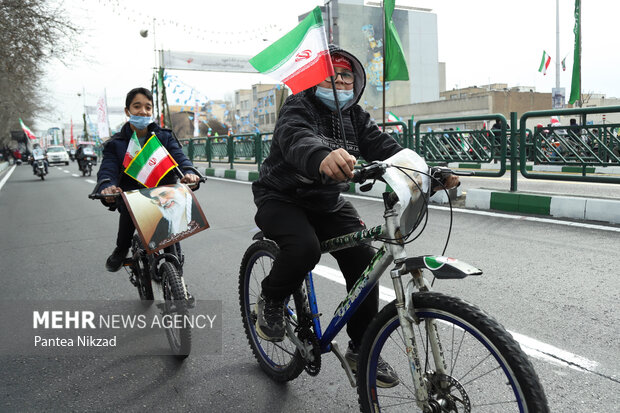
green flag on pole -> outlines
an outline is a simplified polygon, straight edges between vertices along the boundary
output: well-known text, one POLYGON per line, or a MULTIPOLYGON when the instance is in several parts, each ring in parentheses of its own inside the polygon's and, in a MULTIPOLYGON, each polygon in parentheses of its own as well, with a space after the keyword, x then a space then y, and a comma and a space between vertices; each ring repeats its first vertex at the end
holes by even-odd
POLYGON ((396 28, 392 20, 392 16, 395 5, 395 0, 384 0, 385 20, 385 37, 384 41, 385 49, 385 70, 384 77, 385 81, 398 80, 409 80, 408 71, 402 45, 399 38, 396 28))
POLYGON ((574 53, 572 77, 571 90, 569 102, 571 104, 581 99, 581 69, 580 71, 581 61, 580 55, 581 43, 580 18, 580 0, 575 0, 575 9, 574 13, 575 17, 574 36, 575 34, 574 53))

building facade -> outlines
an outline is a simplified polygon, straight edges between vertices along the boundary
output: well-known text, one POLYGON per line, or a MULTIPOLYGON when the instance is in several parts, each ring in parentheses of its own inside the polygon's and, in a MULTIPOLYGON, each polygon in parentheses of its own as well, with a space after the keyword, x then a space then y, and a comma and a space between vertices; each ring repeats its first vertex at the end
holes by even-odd
POLYGON ((251 89, 243 89, 235 91, 234 111, 233 132, 236 134, 262 132, 272 132, 275 126, 279 110, 283 103, 289 94, 289 90, 281 85, 277 84, 254 84, 251 89))

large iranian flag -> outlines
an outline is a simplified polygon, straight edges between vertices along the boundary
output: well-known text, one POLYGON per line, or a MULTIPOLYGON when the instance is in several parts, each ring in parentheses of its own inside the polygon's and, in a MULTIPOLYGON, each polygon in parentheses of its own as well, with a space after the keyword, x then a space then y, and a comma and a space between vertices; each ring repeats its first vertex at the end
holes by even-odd
POLYGON ((127 174, 148 188, 152 188, 158 185, 159 181, 172 169, 177 166, 176 162, 154 134, 145 144, 135 157, 131 161, 125 170, 127 174))
POLYGON ((19 118, 19 122, 24 132, 28 137, 29 139, 34 140, 36 139, 36 137, 32 132, 23 122, 21 118, 19 118))
POLYGON ((297 27, 257 55, 250 59, 249 63, 260 72, 270 76, 288 85, 294 94, 314 86, 329 77, 334 75, 334 71, 329 53, 322 15, 318 5, 297 27))

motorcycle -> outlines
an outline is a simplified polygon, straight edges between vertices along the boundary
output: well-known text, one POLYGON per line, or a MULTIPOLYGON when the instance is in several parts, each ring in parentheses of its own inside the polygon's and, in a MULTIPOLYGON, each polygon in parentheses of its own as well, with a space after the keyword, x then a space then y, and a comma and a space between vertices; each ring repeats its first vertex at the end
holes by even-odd
POLYGON ((79 168, 82 173, 82 176, 87 176, 85 175, 91 176, 93 166, 96 165, 97 159, 97 157, 92 155, 87 155, 83 157, 78 161, 79 165, 79 168))
POLYGON ((47 171, 45 165, 45 160, 42 156, 41 158, 36 158, 33 160, 34 170, 34 174, 38 176, 43 180, 46 178, 44 178, 47 173, 47 171))

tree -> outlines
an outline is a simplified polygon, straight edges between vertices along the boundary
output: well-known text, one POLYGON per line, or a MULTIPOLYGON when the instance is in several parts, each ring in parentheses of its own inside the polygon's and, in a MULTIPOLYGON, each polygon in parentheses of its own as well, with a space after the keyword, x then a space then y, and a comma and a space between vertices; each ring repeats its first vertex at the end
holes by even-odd
POLYGON ((62 5, 56 4, 56 0, 0 0, 0 36, 2 43, 0 50, 0 144, 8 143, 10 130, 21 130, 17 119, 22 118, 26 124, 32 124, 35 114, 43 108, 41 104, 42 92, 41 82, 44 75, 42 65, 52 59, 62 60, 75 51, 74 39, 80 30, 67 19, 67 14, 62 5))

